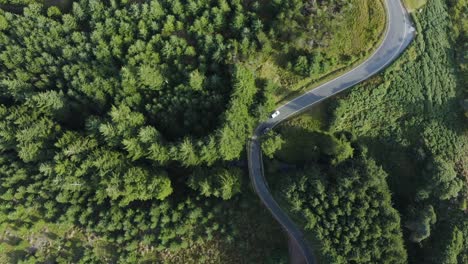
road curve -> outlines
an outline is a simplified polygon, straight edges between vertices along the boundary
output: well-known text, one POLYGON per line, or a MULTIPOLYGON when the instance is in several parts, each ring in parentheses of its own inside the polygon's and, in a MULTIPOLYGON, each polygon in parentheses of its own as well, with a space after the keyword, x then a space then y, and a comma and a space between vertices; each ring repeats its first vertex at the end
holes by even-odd
POLYGON ((274 199, 271 194, 264 176, 260 137, 262 136, 267 128, 271 129, 280 123, 327 98, 332 96, 357 84, 376 74, 387 66, 397 58, 413 40, 415 32, 408 14, 400 1, 401 0, 384 0, 386 6, 387 18, 387 25, 384 38, 382 42, 375 52, 365 61, 351 70, 336 78, 286 103, 278 108, 280 114, 273 119, 266 120, 258 125, 250 141, 247 146, 248 155, 249 173, 253 187, 263 203, 269 210, 273 216, 281 225, 290 237, 298 246, 306 263, 311 264, 316 263, 313 251, 302 232, 279 206, 274 199))

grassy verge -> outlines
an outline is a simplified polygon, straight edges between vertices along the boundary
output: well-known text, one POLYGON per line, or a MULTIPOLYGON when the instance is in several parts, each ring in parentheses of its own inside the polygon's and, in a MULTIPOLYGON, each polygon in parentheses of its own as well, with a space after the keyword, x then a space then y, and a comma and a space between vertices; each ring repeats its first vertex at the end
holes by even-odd
POLYGON ((426 4, 427 0, 404 0, 404 3, 409 12, 413 12, 420 8, 426 4))
POLYGON ((334 31, 331 37, 324 46, 316 49, 315 52, 325 52, 329 58, 338 58, 343 54, 349 54, 350 60, 339 63, 332 67, 327 72, 321 73, 313 73, 308 77, 304 78, 275 64, 275 55, 266 59, 258 70, 261 77, 267 77, 271 80, 273 80, 280 86, 275 93, 276 104, 281 104, 299 95, 339 76, 366 60, 376 49, 382 41, 386 26, 385 4, 381 1, 376 1, 358 0, 353 8, 345 14, 343 20, 333 25, 334 31))

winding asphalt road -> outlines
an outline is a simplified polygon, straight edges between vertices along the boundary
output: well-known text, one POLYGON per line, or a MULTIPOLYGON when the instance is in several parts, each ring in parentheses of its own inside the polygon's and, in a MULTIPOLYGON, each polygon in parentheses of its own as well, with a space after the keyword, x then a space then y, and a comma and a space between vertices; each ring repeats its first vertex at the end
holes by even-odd
POLYGON ((400 1, 401 0, 384 0, 386 6, 387 18, 387 25, 384 38, 377 50, 365 61, 348 72, 290 101, 278 108, 280 114, 276 117, 265 121, 259 124, 254 133, 248 147, 249 174, 255 190, 263 203, 285 230, 294 244, 296 244, 303 256, 304 261, 309 264, 314 264, 316 262, 312 248, 306 240, 302 232, 279 206, 270 193, 264 174, 260 138, 266 129, 271 129, 280 123, 329 97, 349 88, 365 80, 379 72, 391 63, 401 54, 414 38, 415 32, 408 14, 400 1))

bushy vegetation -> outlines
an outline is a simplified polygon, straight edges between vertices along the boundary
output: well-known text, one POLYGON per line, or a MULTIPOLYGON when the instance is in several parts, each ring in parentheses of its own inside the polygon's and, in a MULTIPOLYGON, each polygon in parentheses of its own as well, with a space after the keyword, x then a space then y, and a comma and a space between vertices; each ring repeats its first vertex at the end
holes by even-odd
POLYGON ((33 0, 0 0, 1 5, 2 4, 19 5, 23 5, 30 4, 38 2, 39 1, 33 0))
MULTIPOLYGON (((399 209, 403 210, 408 205, 415 208, 426 208, 433 205, 437 216, 439 207, 448 202, 461 203, 466 199, 466 158, 468 154, 468 139, 461 106, 463 92, 463 74, 458 70, 456 57, 457 45, 453 38, 453 27, 445 3, 441 1, 433 1, 428 3, 420 14, 415 15, 419 34, 415 42, 405 55, 391 68, 368 84, 353 90, 345 100, 339 100, 332 126, 333 130, 346 130, 351 131, 369 145, 372 153, 390 174, 390 181, 392 188, 396 192, 399 209), (403 158, 412 162, 399 163, 403 158)), ((425 219, 415 216, 407 220, 425 219)))
MULTIPOLYGON (((403 243, 399 213, 392 207, 391 196, 386 180, 387 174, 376 162, 368 157, 367 150, 359 145, 349 133, 331 133, 322 130, 325 125, 318 120, 306 115, 296 118, 281 125, 278 137, 284 142, 267 163, 267 174, 276 176, 271 184, 277 198, 290 213, 293 218, 305 228, 308 237, 312 242, 321 262, 326 263, 347 263, 351 261, 357 263, 406 263, 406 253, 403 243)), ((325 108, 314 110, 312 116, 324 116, 325 108)))
POLYGON ((136 209, 135 207, 89 208, 88 213, 95 209, 99 210, 95 218, 99 228, 91 228, 91 226, 75 225, 64 219, 53 222, 45 220, 33 208, 21 209, 10 215, 2 217, 0 228, 0 263, 52 263, 195 263, 256 263, 265 261, 275 263, 279 260, 286 259, 286 237, 282 237, 279 227, 274 227, 273 221, 259 203, 252 204, 253 194, 249 194, 240 199, 234 199, 228 202, 220 203, 216 200, 211 200, 200 197, 173 205, 169 203, 147 204, 136 209), (252 232, 259 234, 252 237, 252 232), (222 215, 228 218, 217 218, 222 215))
POLYGON ((279 15, 280 19, 279 23, 285 24, 284 32, 280 32, 280 40, 288 43, 283 47, 294 58, 292 62, 285 61, 287 67, 297 74, 305 77, 312 76, 318 77, 354 60, 373 47, 384 25, 383 21, 384 15, 382 1, 372 1, 358 0, 353 2, 345 1, 336 1, 331 5, 324 2, 311 1, 303 12, 314 14, 306 20, 292 26, 288 20, 296 21, 295 17, 299 16, 303 7, 302 1, 290 1, 284 3, 279 15), (292 33, 290 27, 294 27, 292 33), (338 10, 334 12, 329 10, 338 10))
POLYGON ((340 73, 339 71, 366 57, 377 45, 384 30, 385 24, 385 13, 383 1, 356 0, 352 1, 307 1, 295 0, 293 1, 282 1, 277 10, 279 19, 277 26, 279 35, 272 44, 276 48, 267 56, 261 57, 258 63, 262 65, 259 70, 259 75, 276 83, 279 87, 273 91, 275 103, 304 91, 323 79, 340 73), (307 15, 304 19, 303 14, 307 15))
MULTIPOLYGON (((231 262, 236 263, 285 262, 279 231, 260 204, 251 196, 243 163, 239 162, 256 121, 265 116, 275 105, 273 94, 282 89, 274 76, 265 76, 257 64, 271 58, 274 66, 289 76, 307 76, 315 66, 324 74, 365 55, 383 27, 381 3, 374 1, 240 1, 208 0, 186 1, 153 0, 141 1, 113 0, 80 0, 65 10, 52 5, 59 1, 46 1, 46 7, 32 3, 41 1, 1 1, 4 10, 0 10, 0 197, 0 262, 134 263, 138 261, 149 263, 231 262), (315 59, 315 65, 307 61, 308 73, 298 66, 300 55, 315 59), (346 43, 352 39, 343 31, 355 29, 357 43, 346 43), (360 24, 349 23, 357 13, 364 15, 360 24), (341 25, 346 29, 335 35, 332 29, 341 25), (361 43, 370 43, 361 50, 361 43), (250 236, 258 231, 262 235, 250 236)), ((272 135, 270 153, 274 152, 282 143, 278 136, 272 135)))
MULTIPOLYGON (((280 129, 280 136, 284 142, 281 149, 272 155, 276 161, 269 166, 279 171, 300 169, 299 176, 306 175, 319 180, 310 185, 300 176, 292 186, 294 190, 287 198, 293 201, 290 208, 300 215, 305 215, 305 226, 314 224, 309 237, 318 238, 321 245, 328 245, 333 242, 332 238, 320 238, 314 231, 321 230, 316 221, 328 216, 311 210, 316 207, 305 195, 316 192, 312 187, 320 185, 327 187, 323 182, 333 181, 332 187, 340 186, 335 173, 342 171, 350 173, 357 169, 346 160, 336 166, 327 159, 323 159, 323 140, 319 136, 325 134, 336 136, 343 135, 356 141, 353 145, 368 149, 365 160, 374 160, 384 171, 373 170, 370 178, 383 179, 382 175, 388 174, 387 180, 395 208, 401 216, 400 230, 402 230, 409 263, 466 263, 468 254, 467 248, 468 234, 467 226, 468 174, 468 136, 466 119, 462 108, 466 94, 466 19, 467 1, 427 1, 422 11, 413 14, 418 33, 414 42, 398 61, 382 73, 329 103, 319 120, 301 117, 287 123, 280 129), (290 157, 296 157, 307 162, 277 165, 278 161, 291 162, 290 157), (332 165, 326 171, 316 169, 332 165), (294 151, 288 151, 288 146, 295 146, 294 151), (299 200, 294 193, 303 193, 299 200), (283 153, 300 153, 297 156, 283 153), (307 164, 314 161, 312 168, 307 164)), ((392 226, 399 221, 386 224, 392 226)), ((281 190, 286 185, 276 187, 281 190)), ((382 182, 383 189, 388 189, 382 182)), ((332 188, 327 193, 334 193, 332 188)), ((355 148, 353 160, 357 153, 355 148)), ((348 191, 348 196, 354 194, 348 191)))
MULTIPOLYGON (((238 263, 285 262, 279 231, 251 195, 240 158, 256 121, 264 117, 281 98, 363 58, 374 46, 384 27, 383 2, 366 0, 315 1, 289 0, 263 1, 216 0, 172 1, 80 0, 68 11, 34 4, 15 14, 0 10, 0 262, 149 263, 238 263)), ((468 255, 467 190, 468 138, 460 104, 468 109, 466 99, 467 53, 467 0, 432 0, 414 17, 419 34, 410 49, 388 70, 339 99, 330 109, 332 122, 298 119, 267 135, 262 147, 265 154, 274 160, 266 167, 283 178, 275 188, 280 197, 316 240, 321 257, 328 263, 405 263, 407 256, 411 263, 465 263, 468 255), (408 252, 403 249, 402 232, 408 252)), ((36 1, 0 1, 17 6, 36 1)))
MULTIPOLYGON (((459 82, 461 85, 468 83, 468 14, 468 2, 465 0, 449 0, 448 4, 450 16, 452 22, 451 27, 451 32, 450 36, 453 42, 456 43, 455 48, 455 55, 458 67, 457 68, 459 78, 459 82)), ((465 85, 465 90, 464 88, 465 99, 462 104, 465 111, 465 115, 468 119, 468 87, 465 85)))
POLYGON ((396 210, 392 208, 390 193, 385 182, 386 173, 372 161, 359 154, 359 156, 348 160, 333 168, 333 173, 328 173, 326 167, 318 168, 318 166, 306 167, 303 171, 297 172, 284 180, 287 186, 283 192, 284 198, 289 202, 292 212, 302 216, 306 222, 305 227, 320 244, 319 249, 323 263, 406 263, 406 253, 403 246, 402 233, 400 227, 400 218, 396 210))

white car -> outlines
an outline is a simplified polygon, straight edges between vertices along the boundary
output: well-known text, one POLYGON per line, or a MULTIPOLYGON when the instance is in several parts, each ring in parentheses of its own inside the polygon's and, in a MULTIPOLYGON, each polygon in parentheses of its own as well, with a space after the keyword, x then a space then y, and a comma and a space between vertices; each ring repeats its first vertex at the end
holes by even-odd
POLYGON ((277 109, 275 112, 271 114, 271 118, 276 118, 280 113, 277 109))

